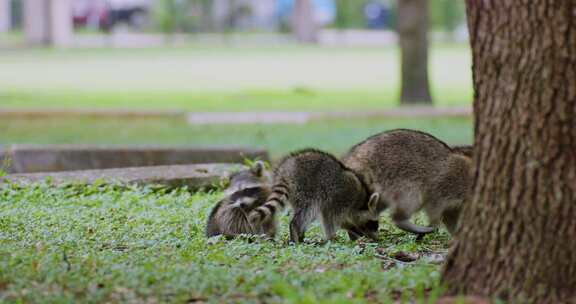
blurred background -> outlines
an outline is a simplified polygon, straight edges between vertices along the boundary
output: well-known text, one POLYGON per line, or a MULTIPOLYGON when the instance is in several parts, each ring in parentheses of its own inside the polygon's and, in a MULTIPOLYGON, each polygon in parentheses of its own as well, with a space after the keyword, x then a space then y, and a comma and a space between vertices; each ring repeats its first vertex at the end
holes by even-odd
POLYGON ((0 0, 0 148, 19 143, 50 144, 99 144, 232 145, 255 146, 267 149, 274 158, 296 148, 316 147, 339 154, 366 136, 391 128, 414 128, 429 132, 452 144, 470 144, 472 140, 471 102, 472 98, 471 62, 463 1, 439 0, 0 0))

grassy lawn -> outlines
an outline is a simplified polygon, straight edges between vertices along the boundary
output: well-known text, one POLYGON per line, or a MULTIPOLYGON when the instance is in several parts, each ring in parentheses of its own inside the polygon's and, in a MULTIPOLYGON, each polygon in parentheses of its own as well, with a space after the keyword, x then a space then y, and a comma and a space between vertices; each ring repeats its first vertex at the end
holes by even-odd
MULTIPOLYGON (((305 110, 365 110, 397 105, 399 82, 399 57, 397 48, 348 48, 280 47, 276 48, 198 48, 130 50, 31 50, 5 51, 0 54, 0 107, 45 107, 163 109, 184 109, 196 111, 305 110)), ((432 48, 430 65, 431 85, 437 106, 466 105, 471 102, 472 93, 469 49, 465 46, 452 46, 440 45, 432 48)))
POLYGON ((40 144, 63 143, 122 144, 166 144, 189 145, 235 145, 258 146, 268 149, 274 158, 295 149, 307 147, 319 148, 338 154, 343 153, 354 144, 371 135, 388 129, 399 128, 410 128, 426 131, 451 144, 472 144, 472 123, 470 119, 371 119, 322 121, 299 125, 276 124, 272 125, 209 125, 191 126, 181 121, 160 119, 140 120, 85 119, 81 120, 60 119, 46 120, 42 119, 26 120, 10 120, 0 120, 0 146, 15 143, 35 143, 40 144))
MULTIPOLYGON (((438 253, 445 253, 450 239, 443 229, 420 242, 392 226, 386 216, 382 216, 381 239, 379 243, 351 242, 341 232, 334 242, 320 244, 321 235, 319 227, 314 227, 308 235, 310 243, 299 246, 287 246, 287 216, 281 218, 282 231, 275 242, 242 239, 226 241, 217 238, 208 240, 203 235, 205 219, 210 209, 222 196, 221 191, 190 193, 184 189, 171 190, 141 187, 125 189, 109 186, 75 186, 59 187, 36 185, 23 188, 6 185, 0 187, 0 302, 21 302, 88 303, 113 302, 240 303, 387 303, 402 302, 431 303, 441 291, 438 281, 440 265, 433 261, 438 253), (418 256, 417 261, 406 263, 393 258, 406 253, 418 256)), ((0 120, 0 144, 21 143, 180 144, 237 144, 267 147, 275 158, 291 150, 307 146, 321 148, 338 154, 365 137, 382 130, 401 127, 425 130, 452 144, 471 143, 471 121, 467 119, 427 119, 345 120, 325 121, 299 125, 241 125, 190 126, 181 121, 158 119, 128 121, 104 119, 62 120, 0 120)))
POLYGON ((421 299, 416 303, 424 303, 423 297, 435 298, 441 289, 438 284, 440 266, 434 261, 435 253, 445 253, 450 238, 443 229, 416 243, 415 237, 395 229, 383 215, 379 243, 350 242, 341 231, 335 241, 322 244, 320 229, 316 225, 307 235, 309 243, 299 246, 287 246, 287 216, 281 218, 281 232, 275 241, 241 239, 230 241, 219 239, 206 239, 203 234, 205 219, 211 207, 221 196, 221 192, 191 194, 184 189, 168 190, 136 187, 122 190, 111 186, 78 186, 56 187, 39 185, 23 188, 7 185, 0 187, 0 302, 21 303, 90 303, 113 302, 148 303, 168 302, 179 303, 223 302, 304 303, 391 303, 395 300, 421 299), (415 262, 405 263, 394 259, 399 253, 415 254, 419 257, 415 262))
MULTIPOLYGON (((441 291, 438 281, 440 267, 433 258, 448 249, 449 237, 443 229, 416 243, 415 237, 397 230, 383 215, 379 243, 349 242, 342 231, 333 242, 321 243, 320 229, 316 225, 307 235, 309 242, 300 246, 287 246, 287 216, 281 218, 281 233, 274 242, 257 239, 228 240, 204 238, 205 219, 210 209, 223 196, 221 191, 191 193, 185 189, 72 185, 57 187, 39 184, 21 188, 11 184, 0 186, 0 302, 98 303, 102 302, 251 303, 386 303, 433 300, 441 291), (394 258, 400 253, 416 255, 416 261, 405 263, 394 258)), ((0 54, 0 107, 21 108, 62 108, 185 109, 195 111, 242 111, 259 110, 298 111, 379 109, 396 105, 398 93, 398 56, 396 48, 348 49, 281 47, 283 48, 103 50, 50 51, 46 50, 5 51, 0 54)), ((297 148, 313 147, 340 154, 369 135, 393 128, 412 128, 428 132, 451 144, 469 144, 473 141, 471 119, 439 119, 377 119, 329 120, 297 125, 188 125, 184 121, 164 119, 128 120, 104 119, 0 119, 0 146, 18 143, 54 144, 59 143, 201 145, 235 145, 258 146, 268 149, 274 159, 297 148)), ((433 92, 438 105, 467 105, 471 99, 470 59, 466 47, 437 46, 432 49, 431 69, 433 92)))

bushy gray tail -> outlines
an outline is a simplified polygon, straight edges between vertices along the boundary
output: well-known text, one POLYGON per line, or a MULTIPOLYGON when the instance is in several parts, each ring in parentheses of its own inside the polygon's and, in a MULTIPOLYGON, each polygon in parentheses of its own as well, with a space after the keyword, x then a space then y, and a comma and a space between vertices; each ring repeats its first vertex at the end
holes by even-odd
POLYGON ((288 201, 288 189, 285 185, 281 184, 277 184, 272 187, 272 192, 265 203, 261 206, 251 211, 248 217, 249 221, 252 225, 258 225, 258 224, 272 220, 277 212, 284 209, 288 201))

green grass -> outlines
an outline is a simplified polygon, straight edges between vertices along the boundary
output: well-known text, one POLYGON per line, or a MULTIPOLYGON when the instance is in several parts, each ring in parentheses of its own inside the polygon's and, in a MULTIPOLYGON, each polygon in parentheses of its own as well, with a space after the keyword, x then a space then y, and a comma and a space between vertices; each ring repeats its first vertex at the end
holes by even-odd
MULTIPOLYGON (((355 110, 378 109, 397 105, 399 85, 399 57, 397 48, 331 48, 309 47, 249 48, 201 48, 132 50, 71 50, 67 51, 41 50, 4 51, 0 57, 0 107, 86 108, 185 109, 194 111, 309 110, 355 110)), ((468 105, 472 99, 472 92, 469 51, 467 47, 439 45, 431 49, 430 72, 432 90, 437 106, 468 105)))
POLYGON ((416 253, 423 256, 431 252, 445 252, 449 238, 446 232, 440 231, 428 236, 421 242, 415 242, 415 238, 396 229, 383 217, 379 243, 349 242, 341 231, 334 241, 321 245, 319 227, 312 228, 307 235, 309 243, 298 246, 287 245, 286 216, 281 217, 281 232, 275 241, 241 239, 226 241, 217 238, 208 240, 203 234, 206 215, 221 196, 221 192, 192 194, 184 189, 173 190, 136 187, 121 189, 111 186, 68 186, 56 187, 41 184, 21 188, 11 185, 0 186, 0 302, 33 303, 167 302, 182 303, 199 301, 236 303, 240 302, 293 303, 356 303, 373 302, 390 303, 394 300, 419 299, 417 303, 424 303, 423 297, 436 297, 440 290, 438 284, 439 266, 423 258, 407 265, 390 258, 398 251, 416 253))
MULTIPOLYGON (((320 244, 321 232, 316 225, 307 235, 310 242, 299 246, 287 246, 286 215, 281 220, 281 231, 276 241, 206 239, 203 234, 206 214, 222 195, 220 191, 191 193, 186 190, 145 187, 122 188, 101 185, 56 187, 39 184, 22 188, 11 185, 0 186, 0 302, 98 303, 103 302, 227 302, 348 303, 410 301, 425 303, 424 297, 434 298, 441 290, 438 284, 439 266, 426 260, 427 253, 446 251, 449 238, 445 231, 440 231, 416 243, 414 237, 395 229, 383 215, 379 243, 349 242, 342 232, 332 243, 320 244), (391 258, 397 252, 416 253, 423 257, 406 265, 391 258)), ((161 109, 179 108, 197 111, 302 110, 369 110, 395 105, 398 93, 398 57, 395 49, 249 48, 237 49, 74 50, 66 51, 29 50, 2 53, 0 57, 0 107, 39 107, 161 109)), ((56 143, 200 145, 237 145, 260 146, 269 150, 273 158, 298 148, 315 147, 339 154, 369 135, 391 128, 412 128, 429 132, 452 144, 472 143, 472 125, 470 119, 367 119, 322 121, 300 125, 226 125, 190 126, 179 120, 50 119, 1 119, 0 124, 0 145, 19 143, 51 144, 56 143)), ((466 105, 471 98, 468 54, 465 48, 444 46, 434 49, 432 55, 432 85, 438 105, 466 105)))
POLYGON ((202 125, 198 126, 188 125, 182 121, 158 119, 139 120, 88 119, 80 120, 60 119, 4 120, 0 121, 0 145, 19 143, 52 144, 84 143, 99 144, 146 144, 187 145, 235 145, 256 146, 268 149, 274 159, 296 148, 313 147, 339 154, 343 153, 354 144, 371 135, 386 130, 396 128, 408 128, 426 131, 451 144, 472 144, 472 124, 470 119, 370 119, 322 121, 299 125, 274 124, 270 125, 202 125))

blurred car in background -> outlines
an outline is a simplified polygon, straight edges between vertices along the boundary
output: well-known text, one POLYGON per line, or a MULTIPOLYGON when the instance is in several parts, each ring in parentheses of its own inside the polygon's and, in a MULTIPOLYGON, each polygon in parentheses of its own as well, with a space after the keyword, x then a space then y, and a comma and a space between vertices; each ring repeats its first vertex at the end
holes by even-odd
POLYGON ((146 26, 148 22, 152 4, 152 0, 72 0, 73 22, 75 27, 84 27, 108 31, 112 30, 116 26, 120 24, 126 24, 134 28, 140 29, 146 26))

